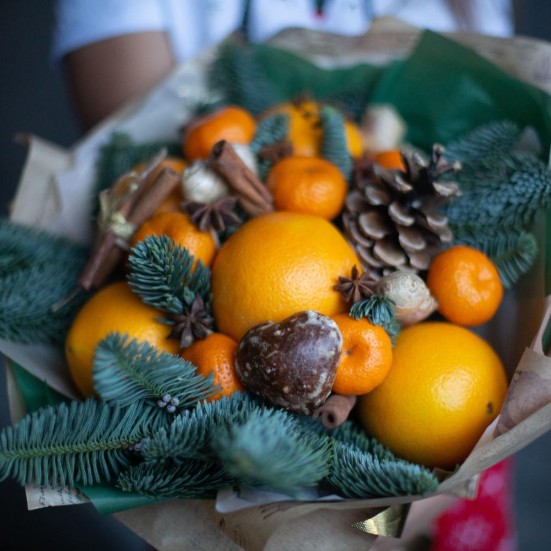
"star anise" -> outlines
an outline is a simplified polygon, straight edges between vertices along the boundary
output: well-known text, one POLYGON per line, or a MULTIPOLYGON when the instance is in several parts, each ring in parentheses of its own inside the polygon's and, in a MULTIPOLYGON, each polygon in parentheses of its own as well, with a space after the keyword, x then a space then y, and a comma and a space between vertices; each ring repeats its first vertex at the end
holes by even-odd
POLYGON ((339 283, 332 288, 341 293, 345 301, 350 304, 354 304, 371 296, 374 292, 376 281, 368 276, 370 275, 366 273, 359 274, 358 268, 354 265, 351 272, 351 277, 346 277, 340 276, 338 279, 339 283))
POLYGON ((206 203, 191 201, 183 203, 182 208, 190 217, 193 223, 202 231, 207 231, 211 229, 217 232, 222 232, 228 227, 241 224, 241 220, 234 211, 238 199, 234 197, 225 197, 211 203, 206 203))
POLYGON ((172 314, 171 318, 174 323, 173 328, 168 337, 179 340, 180 348, 187 348, 197 339, 202 339, 207 337, 213 325, 214 321, 213 317, 207 311, 203 300, 201 296, 197 295, 192 304, 181 314, 172 314))

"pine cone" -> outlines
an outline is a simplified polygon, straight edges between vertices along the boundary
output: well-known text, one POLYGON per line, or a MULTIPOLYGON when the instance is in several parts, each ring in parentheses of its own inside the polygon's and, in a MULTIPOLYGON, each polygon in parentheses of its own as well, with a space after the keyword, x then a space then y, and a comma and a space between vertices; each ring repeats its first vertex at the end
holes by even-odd
POLYGON ((376 279, 398 269, 419 272, 427 269, 431 259, 441 248, 443 243, 450 243, 453 237, 446 218, 438 209, 451 198, 460 194, 458 186, 453 182, 437 182, 442 175, 449 172, 458 172, 461 163, 448 161, 443 158, 444 147, 435 145, 428 163, 418 152, 404 150, 401 154, 406 170, 387 170, 374 163, 365 163, 356 167, 353 186, 347 197, 343 214, 343 223, 346 236, 357 252, 363 268, 372 278, 376 279))

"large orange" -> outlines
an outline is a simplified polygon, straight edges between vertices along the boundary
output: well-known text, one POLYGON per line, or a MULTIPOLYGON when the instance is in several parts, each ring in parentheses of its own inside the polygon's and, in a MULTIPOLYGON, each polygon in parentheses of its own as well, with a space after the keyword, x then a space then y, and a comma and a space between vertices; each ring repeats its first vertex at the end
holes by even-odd
POLYGON ((273 194, 275 209, 300 213, 317 215, 329 220, 335 218, 340 212, 344 204, 347 190, 347 184, 339 169, 327 160, 317 157, 302 157, 290 156, 276 163, 267 175, 266 184, 273 194))
POLYGON ((382 327, 373 324, 365 318, 357 319, 352 318, 349 314, 343 313, 333 317, 343 337, 343 346, 332 390, 336 393, 344 395, 361 395, 366 394, 381 384, 389 372, 392 362, 392 345, 390 337, 382 327))
POLYGON ((213 312, 218 329, 238 340, 254 325, 268 320, 279 321, 299 311, 314 310, 324 315, 331 316, 346 310, 346 305, 340 294, 332 288, 338 281, 338 277, 350 273, 353 266, 359 264, 355 253, 338 230, 329 222, 320 217, 286 212, 276 212, 250 220, 238 229, 221 248, 212 267, 213 312))
POLYGON ((225 106, 194 121, 187 127, 183 138, 182 145, 184 156, 189 161, 208 158, 213 147, 218 141, 223 140, 233 143, 248 144, 254 136, 256 128, 256 122, 253 116, 243 108, 236 106, 225 106))
POLYGON ((501 361, 487 342, 466 328, 446 322, 425 322, 402 329, 395 344, 391 370, 381 385, 360 399, 358 410, 361 421, 369 433, 391 449, 399 457, 431 467, 452 469, 466 458, 486 428, 497 416, 501 408, 507 388, 507 380, 501 361))
POLYGON ((171 326, 160 322, 161 313, 154 308, 144 304, 138 296, 133 293, 126 282, 118 282, 106 286, 100 290, 87 301, 78 313, 69 330, 65 344, 65 353, 72 379, 83 396, 90 396, 93 391, 93 381, 92 376, 94 352, 97 344, 111 332, 127 333, 131 338, 147 342, 162 351, 177 354, 179 350, 179 344, 177 340, 167 338, 171 331, 171 326))
POLYGON ((427 285, 439 304, 438 310, 447 320, 461 325, 476 326, 487 322, 495 315, 501 303, 503 295, 503 288, 497 268, 489 258, 482 252, 469 246, 457 245, 439 253, 432 261, 427 276, 427 285))
MULTIPOLYGON (((290 119, 288 137, 293 146, 293 155, 300 156, 320 156, 322 143, 323 131, 320 121, 320 104, 314 100, 306 99, 279 104, 269 109, 263 116, 279 113, 289 115, 290 119)), ((345 132, 348 150, 354 159, 358 159, 364 154, 364 148, 362 136, 358 127, 352 120, 345 119, 345 132)))
POLYGON ((212 262, 216 253, 217 245, 211 233, 199 230, 192 222, 187 214, 180 212, 165 212, 154 215, 143 223, 134 234, 131 241, 131 245, 134 246, 140 241, 151 235, 166 235, 183 248, 186 248, 196 261, 200 259, 204 265, 209 266, 212 262))
POLYGON ((213 375, 213 384, 220 386, 220 391, 206 401, 218 400, 224 396, 230 396, 236 392, 245 390, 237 376, 235 369, 235 354, 238 346, 237 342, 228 336, 221 333, 212 333, 204 339, 197 340, 189 347, 182 350, 180 354, 183 358, 195 364, 198 373, 206 377, 212 373, 213 375))

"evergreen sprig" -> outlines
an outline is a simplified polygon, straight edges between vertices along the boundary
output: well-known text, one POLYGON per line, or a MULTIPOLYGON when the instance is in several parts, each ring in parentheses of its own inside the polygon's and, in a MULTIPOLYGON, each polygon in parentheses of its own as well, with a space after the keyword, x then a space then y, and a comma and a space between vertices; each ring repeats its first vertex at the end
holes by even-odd
POLYGON ((298 494, 302 488, 314 486, 327 475, 331 458, 331 447, 329 438, 309 431, 304 431, 294 417, 285 411, 265 408, 256 410, 243 422, 220 427, 213 438, 213 445, 225 470, 243 484, 258 486, 264 486, 293 495, 298 494))
POLYGON ((395 317, 395 305, 393 301, 384 295, 374 293, 367 298, 353 304, 350 309, 349 315, 355 319, 367 318, 372 324, 382 326, 392 339, 395 339, 399 332, 400 327, 395 317))
POLYGON ((147 237, 132 248, 129 257, 129 267, 128 282, 133 291, 140 296, 145 303, 169 314, 179 314, 183 312, 186 306, 190 306, 198 294, 203 300, 206 306, 210 301, 210 270, 199 260, 193 269, 194 258, 187 249, 181 247, 165 235, 152 235, 147 237))
POLYGON ((117 486, 124 491, 133 492, 152 497, 191 499, 200 499, 213 498, 219 488, 230 484, 234 481, 215 463, 195 460, 190 460, 178 465, 159 463, 142 463, 121 473, 117 481, 117 486))
POLYGON ((367 433, 352 420, 348 420, 341 425, 330 432, 332 438, 346 446, 354 448, 371 455, 382 461, 391 461, 396 460, 396 457, 389 449, 374 438, 367 435, 367 433))
POLYGON ((534 264, 538 254, 538 245, 535 236, 528 232, 518 232, 499 231, 498 233, 488 232, 482 235, 458 234, 455 240, 455 244, 464 244, 478 249, 485 253, 492 261, 498 270, 502 284, 508 289, 513 287, 523 275, 527 273, 534 264))
POLYGON ((22 343, 49 343, 60 344, 63 340, 75 314, 87 296, 83 292, 73 300, 65 302, 64 299, 72 293, 88 256, 87 250, 64 239, 2 219, 0 223, 0 337, 22 343), (57 304, 63 304, 57 308, 52 308, 57 304))
POLYGON ((269 160, 258 156, 262 148, 271 146, 286 139, 289 133, 289 115, 281 113, 275 113, 266 117, 259 122, 256 129, 255 135, 249 146, 251 150, 257 157, 257 161, 259 173, 259 177, 264 181, 273 163, 269 160))
POLYGON ((212 436, 217 427, 230 425, 234 422, 239 422, 247 418, 259 404, 246 394, 240 393, 207 403, 199 403, 196 408, 186 411, 175 417, 170 426, 161 428, 157 433, 144 441, 141 452, 146 462, 154 462, 170 460, 176 464, 186 462, 190 459, 205 459, 210 460, 216 456, 211 447, 212 436))
POLYGON ((14 426, 4 428, 0 434, 0 481, 10 477, 24 485, 30 483, 48 486, 63 485, 91 485, 110 480, 124 468, 128 467, 131 459, 130 448, 156 429, 151 422, 150 410, 138 402, 126 408, 114 407, 104 402, 89 400, 84 402, 73 402, 68 405, 63 403, 54 408, 45 408, 29 414, 14 426))
POLYGON ((196 374, 196 367, 191 363, 175 355, 159 351, 146 342, 139 342, 119 333, 111 333, 97 345, 95 354, 93 376, 95 389, 105 402, 127 407, 138 400, 153 407, 157 407, 172 413, 191 406, 213 394, 216 390, 212 378, 212 374, 207 377, 196 374))
POLYGON ((371 498, 389 496, 418 495, 434 492, 438 486, 438 479, 426 468, 400 459, 392 460, 381 459, 373 454, 336 441, 335 446, 331 472, 327 479, 343 496, 354 498, 371 498))
POLYGON ((345 128, 345 120, 341 113, 336 109, 328 105, 324 105, 320 111, 320 122, 322 129, 321 156, 338 167, 345 179, 350 177, 352 169, 352 159, 348 149, 345 128))

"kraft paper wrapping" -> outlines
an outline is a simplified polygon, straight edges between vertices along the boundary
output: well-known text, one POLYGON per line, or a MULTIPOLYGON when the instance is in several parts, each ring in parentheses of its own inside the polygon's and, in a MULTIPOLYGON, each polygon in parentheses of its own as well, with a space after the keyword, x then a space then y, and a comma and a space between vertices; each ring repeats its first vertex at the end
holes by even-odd
MULTIPOLYGON (((517 367, 501 416, 485 433, 474 450, 456 473, 442 482, 437 495, 369 500, 344 500, 336 502, 281 502, 258 505, 223 515, 217 512, 213 501, 173 501, 159 503, 116 513, 117 518, 160 551, 216 549, 224 550, 349 549, 361 548, 380 551, 392 548, 397 540, 402 545, 428 526, 433 518, 453 501, 455 495, 472 495, 479 474, 485 469, 511 455, 551 429, 551 392, 540 392, 551 385, 551 364, 541 348, 541 336, 547 325, 547 318, 540 324, 544 312, 543 269, 541 264, 532 274, 530 279, 508 294, 496 320, 490 324, 484 335, 509 362, 510 374, 517 367), (515 328, 514 319, 527 320, 522 328, 515 328), (401 534, 402 540, 376 536, 401 534), (529 339, 539 334, 532 344, 529 339)), ((176 130, 189 118, 194 101, 209 94, 205 86, 205 67, 214 54, 210 51, 196 60, 178 67, 168 79, 148 95, 130 104, 103 123, 70 150, 63 150, 36 137, 29 136, 29 153, 11 212, 11 218, 83 242, 91 240, 91 226, 86 209, 91 193, 93 168, 98 150, 114 130, 126 132, 142 141, 166 138, 166 128, 176 130), (26 200, 30 193, 34 200, 26 200)), ((286 48, 326 68, 363 62, 384 64, 408 54, 417 41, 419 30, 394 20, 385 19, 375 23, 364 37, 346 38, 297 30, 285 31, 270 42, 274 45, 286 48)), ((551 44, 526 38, 500 39, 467 34, 453 34, 455 40, 471 47, 513 76, 551 93, 551 44)), ((63 371, 59 356, 52 352, 0 342, 0 351, 63 394, 73 397, 74 392, 63 371)), ((10 383, 10 400, 14 419, 21 415, 16 387, 10 383)), ((29 504, 44 501, 41 489, 27 488, 29 504)), ((85 500, 80 496, 60 489, 56 492, 63 502, 85 500)), ((60 505, 54 494, 47 499, 47 505, 60 505)))

